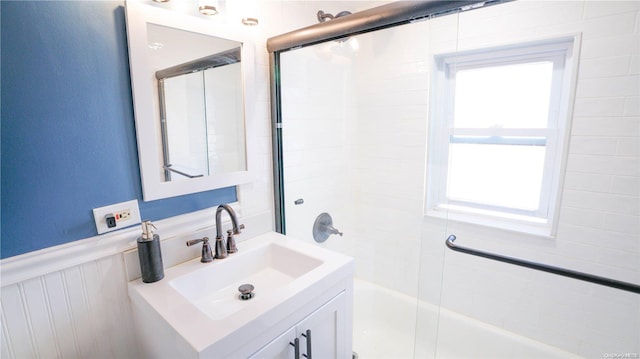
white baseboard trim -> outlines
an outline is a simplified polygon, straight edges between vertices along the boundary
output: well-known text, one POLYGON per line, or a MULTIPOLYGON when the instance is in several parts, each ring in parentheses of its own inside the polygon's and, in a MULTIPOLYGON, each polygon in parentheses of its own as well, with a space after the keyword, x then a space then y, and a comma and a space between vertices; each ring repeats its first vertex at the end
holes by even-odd
MULTIPOLYGON (((142 234, 139 225, 124 229, 27 253, 13 257, 7 258, 0 261, 0 278, 2 287, 78 265, 94 260, 121 253, 136 248, 136 239, 142 234)), ((164 240, 179 236, 187 236, 191 233, 205 231, 215 231, 215 207, 202 210, 153 222, 158 229, 156 233, 164 240)), ((242 211, 238 210, 242 222, 256 223, 256 225, 248 225, 244 232, 247 238, 272 230, 272 224, 267 223, 272 216, 271 212, 266 212, 242 216, 242 211)), ((234 210, 239 206, 233 204, 234 210)))

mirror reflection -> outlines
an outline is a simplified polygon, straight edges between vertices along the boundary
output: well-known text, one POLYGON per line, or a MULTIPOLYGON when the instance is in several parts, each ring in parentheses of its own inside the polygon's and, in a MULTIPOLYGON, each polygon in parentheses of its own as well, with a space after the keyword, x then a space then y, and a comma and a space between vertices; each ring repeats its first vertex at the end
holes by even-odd
POLYGON ((157 88, 162 140, 162 171, 161 178, 165 181, 180 181, 217 174, 247 170, 246 163, 244 113, 241 61, 241 43, 219 38, 149 23, 147 24, 148 44, 152 68, 158 69, 155 74, 157 88))

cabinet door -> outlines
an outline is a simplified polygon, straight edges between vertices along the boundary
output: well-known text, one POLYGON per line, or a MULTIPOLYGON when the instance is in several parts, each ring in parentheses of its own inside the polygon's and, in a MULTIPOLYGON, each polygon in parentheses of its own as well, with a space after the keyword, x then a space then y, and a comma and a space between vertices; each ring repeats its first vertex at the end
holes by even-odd
POLYGON ((300 359, 308 358, 323 359, 351 359, 351 348, 346 348, 346 296, 343 292, 299 322, 296 326, 288 330, 269 343, 251 356, 250 359, 296 359, 294 347, 291 343, 297 338, 299 339, 299 347, 300 359))
POLYGON ((288 343, 293 342, 296 336, 295 328, 291 328, 268 344, 250 357, 250 359, 294 359, 294 347, 288 343))
POLYGON ((345 294, 341 293, 333 299, 304 319, 296 326, 296 330, 300 343, 300 353, 309 356, 308 350, 311 350, 311 358, 319 359, 344 358, 351 358, 351 352, 350 348, 346 348, 346 322, 346 304, 345 294), (307 338, 307 330, 311 334, 307 338))

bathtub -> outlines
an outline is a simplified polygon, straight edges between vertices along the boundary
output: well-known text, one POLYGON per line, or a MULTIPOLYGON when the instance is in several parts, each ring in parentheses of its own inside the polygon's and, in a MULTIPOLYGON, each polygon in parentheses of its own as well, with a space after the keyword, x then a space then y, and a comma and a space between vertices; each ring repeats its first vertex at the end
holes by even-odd
POLYGON ((415 298, 377 285, 366 281, 355 279, 354 284, 354 326, 353 349, 361 359, 432 358, 581 358, 576 355, 534 340, 512 333, 500 328, 425 302, 420 302, 415 298), (415 347, 413 342, 417 332, 417 339, 415 347))

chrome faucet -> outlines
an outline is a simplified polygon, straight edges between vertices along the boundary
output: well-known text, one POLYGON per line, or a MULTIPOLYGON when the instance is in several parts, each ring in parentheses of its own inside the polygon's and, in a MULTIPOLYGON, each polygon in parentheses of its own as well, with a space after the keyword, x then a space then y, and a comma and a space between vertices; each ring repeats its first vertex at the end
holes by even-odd
POLYGON ((241 230, 245 228, 243 224, 238 224, 238 219, 234 210, 227 204, 218 205, 215 216, 216 226, 216 233, 215 258, 226 258, 229 253, 236 253, 237 249, 234 237, 233 236, 241 233, 241 230), (226 211, 230 216, 232 224, 232 230, 228 230, 227 233, 226 248, 223 242, 224 238, 222 231, 221 215, 223 211, 226 211))

